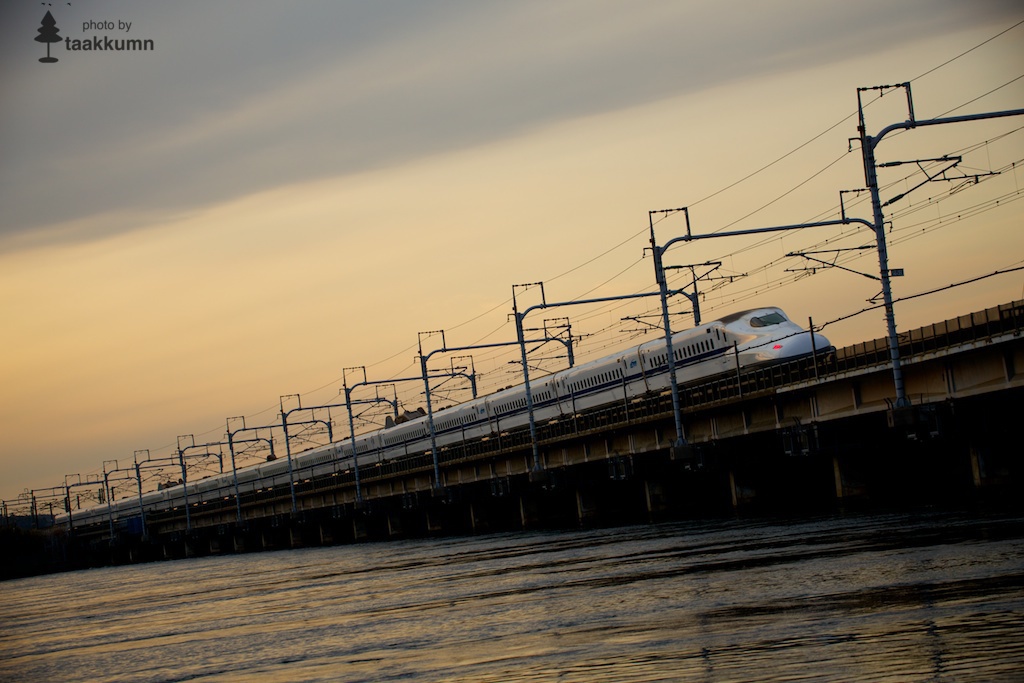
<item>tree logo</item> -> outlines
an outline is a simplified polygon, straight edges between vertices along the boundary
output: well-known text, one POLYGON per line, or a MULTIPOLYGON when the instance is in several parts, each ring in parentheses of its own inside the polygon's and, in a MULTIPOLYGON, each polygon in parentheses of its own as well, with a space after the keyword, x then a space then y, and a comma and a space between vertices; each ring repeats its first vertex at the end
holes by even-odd
POLYGON ((40 62, 47 63, 55 63, 59 59, 50 56, 50 43, 61 42, 63 40, 59 35, 55 20, 50 12, 47 11, 41 22, 41 26, 38 30, 39 35, 35 37, 35 41, 47 44, 47 56, 39 59, 40 62))

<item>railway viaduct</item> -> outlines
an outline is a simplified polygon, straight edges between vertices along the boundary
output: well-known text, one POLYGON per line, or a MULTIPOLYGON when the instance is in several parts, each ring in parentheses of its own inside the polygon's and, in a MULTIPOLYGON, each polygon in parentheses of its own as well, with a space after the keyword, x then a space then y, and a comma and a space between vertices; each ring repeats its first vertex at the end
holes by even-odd
POLYGON ((316 478, 295 472, 297 512, 293 512, 289 487, 242 490, 239 507, 233 498, 191 499, 189 529, 182 509, 147 513, 144 537, 137 518, 115 520, 113 539, 107 523, 77 528, 66 542, 68 551, 98 563, 347 542, 356 540, 536 527, 621 523, 762 507, 783 510, 832 509, 871 500, 897 504, 1014 495, 1021 483, 1020 421, 1024 415, 1024 301, 1018 301, 902 333, 899 341, 910 408, 897 408, 886 339, 869 341, 800 361, 733 374, 680 388, 685 446, 677 447, 669 392, 541 423, 536 428, 542 468, 534 469, 528 428, 440 449, 440 481, 435 483, 432 453, 360 466, 360 488, 351 469, 316 478))

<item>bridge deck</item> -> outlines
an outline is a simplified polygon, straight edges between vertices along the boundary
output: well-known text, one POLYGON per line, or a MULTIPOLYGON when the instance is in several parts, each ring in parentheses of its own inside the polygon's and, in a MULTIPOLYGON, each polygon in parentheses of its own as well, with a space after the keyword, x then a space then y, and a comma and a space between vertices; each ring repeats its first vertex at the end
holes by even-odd
MULTIPOLYGON (((893 396, 887 340, 876 339, 792 362, 750 370, 679 388, 687 440, 697 444, 748 434, 822 422, 891 408, 893 396)), ((917 405, 972 393, 1016 387, 1021 381, 1014 368, 1024 366, 1020 339, 1024 324, 1024 301, 1018 301, 904 332, 899 338, 909 394, 917 405), (981 360, 968 357, 971 351, 1005 346, 1005 350, 981 360), (954 358, 972 370, 952 371, 954 358), (956 385, 955 375, 976 377, 956 385)), ((673 440, 671 396, 666 392, 542 423, 536 427, 545 467, 556 467, 668 449, 673 440)), ((441 448, 438 457, 445 487, 489 479, 498 494, 508 477, 527 474, 531 467, 529 430, 524 428, 441 448)), ((363 501, 433 490, 433 459, 429 451, 360 468, 363 501)), ((297 471, 296 495, 302 510, 356 504, 355 473, 350 469, 314 479, 297 471)), ((242 503, 247 519, 290 512, 290 493, 286 487, 242 492, 242 503)), ((200 500, 192 524, 230 523, 236 513, 233 499, 200 500)), ((180 510, 150 514, 150 522, 173 527, 182 524, 180 510)))

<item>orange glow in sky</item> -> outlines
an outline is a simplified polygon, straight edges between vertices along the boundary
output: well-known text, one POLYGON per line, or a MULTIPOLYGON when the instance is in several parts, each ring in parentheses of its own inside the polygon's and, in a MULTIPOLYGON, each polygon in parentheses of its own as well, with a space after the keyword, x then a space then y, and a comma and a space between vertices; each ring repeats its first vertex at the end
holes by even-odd
MULTIPOLYGON (((87 53, 51 46, 58 63, 39 64, 45 48, 33 40, 43 11, 33 3, 3 8, 0 219, 0 496, 11 501, 25 490, 61 485, 66 474, 96 475, 108 459, 130 464, 135 449, 168 456, 178 435, 193 434, 197 442, 220 440, 227 416, 245 415, 250 424, 278 423, 279 396, 300 393, 305 405, 338 402, 343 367, 365 366, 372 380, 417 374, 416 333, 444 329, 449 346, 513 340, 511 285, 543 281, 549 302, 654 290, 647 240, 648 210, 687 206, 696 234, 838 218, 839 193, 865 184, 856 131, 856 87, 911 82, 917 119, 1024 108, 1024 10, 1013 3, 916 0, 896 8, 872 0, 855 15, 892 12, 889 22, 855 21, 851 9, 806 2, 716 4, 665 2, 441 3, 437 16, 418 17, 417 3, 322 4, 306 9, 301 21, 276 4, 233 2, 144 7, 124 2, 77 3, 52 10, 63 36, 82 39, 84 19, 131 20, 131 35, 155 40, 152 53, 87 53)), ((887 208, 891 264, 907 273, 893 282, 897 298, 1024 264, 1020 195, 1024 185, 1024 116, 893 134, 879 146, 879 162, 963 155, 956 172, 978 180, 931 182, 887 208)), ((871 244, 855 228, 832 228, 760 238, 730 238, 676 246, 667 265, 721 261, 720 280, 701 282, 703 319, 761 305, 779 305, 799 322, 825 323, 862 309, 879 283, 838 269, 796 273, 809 263, 787 252, 871 244)), ((558 310, 572 320, 579 362, 646 340, 634 319, 654 311, 653 300, 558 310)), ((1016 272, 897 305, 897 323, 902 330, 1024 297, 1024 273, 1016 272)), ((517 382, 516 348, 474 353, 483 392, 517 382)), ((897 91, 865 94, 869 133, 908 118, 906 97, 897 91)), ((836 346, 885 335, 880 310, 825 328, 836 346)), ((919 166, 885 168, 880 179, 889 198, 921 182, 919 166)), ((871 252, 841 257, 849 268, 877 274, 877 257, 871 252)), ((661 242, 686 232, 680 214, 655 226, 661 242)), ((399 397, 409 410, 422 403, 422 384, 399 387, 399 397)), ((847 214, 871 218, 866 196, 848 196, 847 214)), ((518 293, 526 305, 540 300, 536 289, 518 293)))

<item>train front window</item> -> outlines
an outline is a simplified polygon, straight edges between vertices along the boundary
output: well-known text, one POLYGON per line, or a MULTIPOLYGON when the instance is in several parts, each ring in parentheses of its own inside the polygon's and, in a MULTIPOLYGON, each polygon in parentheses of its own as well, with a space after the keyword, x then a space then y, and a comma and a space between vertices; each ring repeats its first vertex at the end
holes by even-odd
POLYGON ((775 312, 760 316, 751 317, 749 323, 751 327, 764 327, 779 324, 787 321, 783 315, 775 312))

